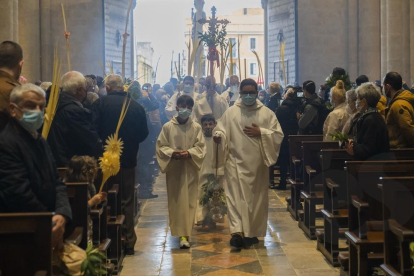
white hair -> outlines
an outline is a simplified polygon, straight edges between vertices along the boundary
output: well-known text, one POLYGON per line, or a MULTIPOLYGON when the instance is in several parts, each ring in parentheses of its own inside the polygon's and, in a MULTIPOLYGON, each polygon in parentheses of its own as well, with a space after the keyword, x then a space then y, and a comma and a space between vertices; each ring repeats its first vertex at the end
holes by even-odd
POLYGON ((106 79, 105 84, 111 88, 111 90, 114 90, 123 89, 123 81, 121 76, 117 75, 113 74, 115 75, 109 75, 106 79))
POLYGON ((63 92, 67 93, 73 96, 75 96, 79 87, 86 89, 86 80, 84 76, 79 72, 75 71, 72 71, 67 73, 62 77, 60 86, 61 86, 63 92))
POLYGON ((47 91, 50 86, 52 86, 52 83, 50 82, 42 82, 40 86, 43 90, 47 91))
POLYGON ((38 86, 33 84, 22 84, 22 85, 15 87, 12 91, 10 95, 10 101, 11 103, 15 103, 17 105, 23 98, 23 94, 27 92, 32 92, 44 98, 46 97, 46 94, 44 90, 38 86))
POLYGON ((352 101, 352 102, 356 102, 357 98, 356 90, 355 89, 351 89, 347 91, 346 94, 346 98, 352 101))
POLYGON ((371 82, 369 82, 363 84, 356 89, 356 91, 357 95, 360 100, 365 99, 367 100, 367 103, 369 107, 371 107, 375 108, 377 104, 381 97, 381 94, 379 90, 375 84, 371 82))

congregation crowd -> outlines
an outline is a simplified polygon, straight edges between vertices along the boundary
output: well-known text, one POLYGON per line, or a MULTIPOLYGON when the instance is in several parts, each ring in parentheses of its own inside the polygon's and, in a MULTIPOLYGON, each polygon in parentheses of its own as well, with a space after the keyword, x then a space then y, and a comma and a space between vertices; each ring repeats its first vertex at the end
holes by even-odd
MULTIPOLYGON (((192 76, 185 76, 181 82, 174 78, 164 85, 134 82, 125 89, 124 79, 117 75, 103 77, 71 71, 63 75, 60 84, 61 91, 55 116, 47 140, 42 138, 41 131, 50 94, 52 83, 39 81, 34 84, 24 84, 19 82, 23 65, 23 51, 17 43, 6 41, 0 45, 0 213, 54 211, 52 234, 55 247, 62 246, 65 225, 70 223, 72 217, 64 182, 93 181, 96 176, 97 160, 102 156, 107 138, 115 132, 125 97, 132 97, 131 103, 119 132, 124 148, 121 158, 120 171, 117 176, 122 184, 122 213, 126 216, 123 231, 126 241, 125 254, 134 254, 136 239, 133 216, 134 204, 133 194, 135 182, 141 183, 140 197, 145 198, 158 197, 152 192, 153 177, 148 175, 147 164, 155 154, 162 173, 166 172, 171 234, 180 237, 181 248, 190 248, 189 238, 194 224, 200 223, 204 227, 214 227, 210 211, 198 201, 204 192, 202 186, 212 174, 224 189, 229 219, 232 246, 242 247, 245 237, 253 243, 266 234, 269 181, 272 188, 285 190, 289 164, 289 135, 323 135, 323 141, 337 141, 357 161, 381 159, 393 148, 414 148, 414 86, 410 88, 397 72, 388 72, 382 81, 371 82, 364 74, 351 83, 346 71, 339 67, 334 69, 327 83, 319 86, 312 80, 305 81, 302 86, 270 83, 267 89, 262 89, 252 78, 240 81, 238 76, 230 76, 224 85, 217 84, 214 77, 200 78, 197 84, 192 76), (65 180, 60 178, 56 168, 69 167, 65 180), (277 187, 274 180, 275 165, 280 168, 280 182, 277 187)), ((106 192, 99 192, 91 185, 89 192, 89 207, 93 208, 108 199, 106 192)))

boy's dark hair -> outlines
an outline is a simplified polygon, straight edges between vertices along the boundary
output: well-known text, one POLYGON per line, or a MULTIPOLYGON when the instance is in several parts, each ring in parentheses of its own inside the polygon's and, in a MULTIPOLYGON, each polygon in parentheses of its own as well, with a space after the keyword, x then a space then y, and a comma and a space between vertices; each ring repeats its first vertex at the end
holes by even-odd
POLYGON ((103 77, 99 76, 97 76, 97 86, 100 87, 101 87, 104 82, 104 81, 103 77))
POLYGON ((316 86, 314 82, 310 80, 303 82, 303 89, 307 91, 308 93, 312 95, 315 94, 316 90, 316 86))
POLYGON ((363 75, 359 76, 356 80, 357 87, 358 86, 362 85, 361 84, 369 82, 369 78, 365 75, 363 75))
POLYGON ((203 124, 206 120, 207 122, 211 121, 215 123, 216 123, 215 117, 211 114, 207 114, 203 116, 202 116, 201 120, 201 124, 203 124))
POLYGON ((248 85, 254 86, 256 91, 258 91, 258 85, 255 80, 248 78, 250 79, 245 79, 241 82, 240 87, 240 91, 242 90, 244 86, 250 86, 248 85))
POLYGON ((402 89, 402 78, 400 74, 396 72, 388 72, 384 79, 384 84, 389 84, 393 89, 397 91, 402 89))
POLYGON ((177 101, 176 105, 179 106, 183 104, 187 105, 185 106, 189 106, 193 107, 194 105, 194 101, 190 96, 186 95, 184 95, 180 96, 177 100, 177 101))
POLYGON ((15 69, 23 59, 23 53, 22 49, 20 45, 14 42, 10 41, 5 41, 0 44, 0 68, 15 69))

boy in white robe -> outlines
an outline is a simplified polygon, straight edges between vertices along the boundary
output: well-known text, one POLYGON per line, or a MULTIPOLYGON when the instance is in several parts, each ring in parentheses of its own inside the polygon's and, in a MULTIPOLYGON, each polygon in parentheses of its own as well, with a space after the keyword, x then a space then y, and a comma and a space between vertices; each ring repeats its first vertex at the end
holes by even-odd
POLYGON ((162 172, 166 174, 169 216, 169 222, 172 236, 176 236, 180 237, 180 248, 190 248, 189 239, 194 224, 195 212, 197 208, 199 172, 206 153, 205 142, 201 126, 190 118, 194 102, 190 96, 184 95, 178 98, 176 107, 178 114, 169 122, 164 125, 156 143, 156 154, 158 162, 162 172))
MULTIPOLYGON (((204 191, 203 186, 208 180, 209 176, 213 175, 219 183, 220 187, 223 187, 224 173, 224 165, 223 158, 215 159, 218 157, 215 155, 223 156, 224 152, 223 144, 220 145, 214 144, 212 132, 216 125, 216 121, 213 115, 209 114, 205 115, 201 118, 201 124, 203 132, 205 138, 206 148, 206 155, 200 171, 199 189, 198 196, 199 199, 204 196, 204 191)), ((209 206, 204 206, 199 202, 196 213, 196 220, 197 224, 202 224, 203 227, 214 228, 216 223, 213 222, 211 217, 206 217, 209 213, 209 206)))
POLYGON ((215 77, 207 76, 205 85, 207 89, 205 96, 198 100, 194 108, 194 113, 198 123, 204 115, 211 114, 216 118, 216 120, 220 119, 225 112, 229 108, 227 101, 218 94, 215 89, 216 85, 215 77))
POLYGON ((281 143, 284 136, 280 125, 274 113, 257 100, 258 90, 257 83, 251 79, 245 79, 240 86, 240 99, 235 102, 234 106, 230 107, 219 121, 215 130, 214 141, 219 144, 223 142, 227 149, 225 172, 225 188, 231 237, 230 243, 232 247, 241 248, 244 244, 243 237, 249 238, 249 243, 258 243, 257 237, 262 237, 266 235, 268 214, 268 187, 269 167, 277 162, 281 143))

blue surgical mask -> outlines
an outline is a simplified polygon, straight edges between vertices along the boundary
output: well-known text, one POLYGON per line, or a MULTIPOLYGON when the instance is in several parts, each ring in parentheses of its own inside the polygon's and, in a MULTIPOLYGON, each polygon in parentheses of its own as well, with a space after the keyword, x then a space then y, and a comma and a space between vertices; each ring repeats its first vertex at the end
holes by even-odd
POLYGON ((231 92, 233 93, 237 93, 238 91, 238 86, 237 85, 233 85, 232 87, 231 85, 231 92))
POLYGON ((194 86, 190 85, 184 85, 184 87, 183 91, 186 93, 192 93, 194 89, 194 86))
POLYGON ((17 109, 21 110, 23 112, 23 116, 21 120, 19 120, 19 122, 22 126, 24 128, 28 131, 32 133, 37 131, 42 125, 44 120, 44 114, 42 111, 36 110, 24 110, 20 109, 17 105, 15 105, 17 109))
POLYGON ((241 95, 241 98, 244 104, 248 106, 252 106, 255 102, 256 104, 256 96, 248 94, 243 94, 245 95, 241 95))
POLYGON ((184 108, 179 108, 178 115, 183 119, 187 119, 191 116, 192 110, 184 108))

